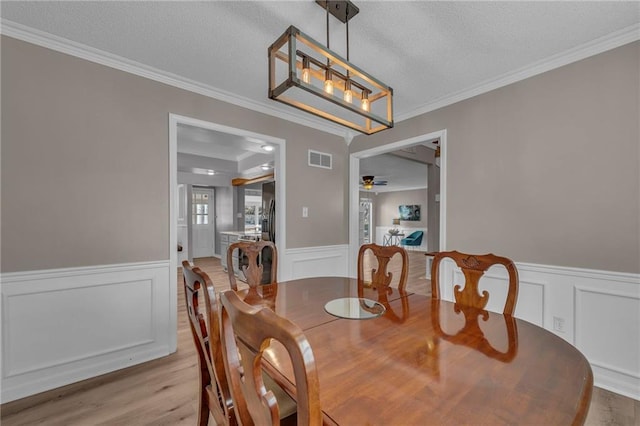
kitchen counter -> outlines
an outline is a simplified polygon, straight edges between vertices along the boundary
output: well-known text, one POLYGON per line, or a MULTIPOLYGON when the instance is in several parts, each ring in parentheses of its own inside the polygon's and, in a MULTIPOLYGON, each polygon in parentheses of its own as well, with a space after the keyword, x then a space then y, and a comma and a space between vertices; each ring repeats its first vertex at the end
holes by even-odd
MULTIPOLYGON (((240 240, 260 240, 262 234, 258 232, 227 231, 220 231, 220 237, 221 263, 225 271, 228 271, 227 259, 228 246, 240 240), (248 237, 250 238, 243 238, 248 237)), ((239 269, 239 264, 238 257, 234 256, 232 259, 233 265, 233 270, 237 273, 239 269)))
POLYGON ((244 236, 257 237, 261 237, 262 233, 258 232, 252 232, 232 231, 223 231, 220 234, 240 237, 244 236))

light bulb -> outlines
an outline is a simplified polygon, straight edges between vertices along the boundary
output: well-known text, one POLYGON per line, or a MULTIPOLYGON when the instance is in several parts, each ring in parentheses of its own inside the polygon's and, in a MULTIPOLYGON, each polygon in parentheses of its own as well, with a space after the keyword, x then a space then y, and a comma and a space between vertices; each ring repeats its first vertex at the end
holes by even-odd
POLYGON ((345 89, 343 94, 343 98, 345 102, 352 103, 352 99, 353 95, 351 88, 351 84, 349 80, 348 79, 345 83, 345 89))
POLYGON ((332 79, 332 75, 331 70, 327 70, 325 75, 324 90, 327 94, 332 95, 333 95, 334 91, 334 83, 332 79))
POLYGON ((324 87, 325 92, 330 95, 333 95, 334 89, 334 84, 332 80, 325 80, 324 87))
POLYGON ((301 76, 301 78, 304 83, 310 84, 311 82, 311 74, 309 66, 309 60, 306 56, 303 59, 303 66, 301 76))
POLYGON ((369 112, 370 110, 370 103, 368 99, 368 90, 363 90, 362 92, 361 103, 361 107, 363 111, 369 112))
POLYGON ((361 107, 363 111, 369 112, 370 108, 370 104, 368 98, 363 98, 361 102, 361 107))

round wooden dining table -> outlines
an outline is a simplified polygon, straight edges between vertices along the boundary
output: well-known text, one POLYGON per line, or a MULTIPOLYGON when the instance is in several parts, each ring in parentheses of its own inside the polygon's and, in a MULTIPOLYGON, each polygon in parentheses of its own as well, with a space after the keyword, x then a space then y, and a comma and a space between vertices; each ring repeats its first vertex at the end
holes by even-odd
MULTIPOLYGON (((360 286, 355 279, 336 277, 320 277, 294 280, 262 287, 247 299, 263 299, 278 314, 291 320, 303 330, 312 348, 320 384, 320 401, 325 423, 344 425, 494 425, 508 424, 529 425, 567 425, 584 423, 590 402, 593 383, 592 371, 585 357, 574 347, 549 331, 522 320, 498 313, 469 308, 423 295, 401 292, 394 288, 382 290, 360 286), (329 301, 346 297, 363 298, 376 301, 385 307, 384 314, 366 319, 348 319, 330 314, 324 308, 329 301)), ((278 342, 272 341, 263 358, 263 368, 295 399, 294 375, 285 350, 278 342)))

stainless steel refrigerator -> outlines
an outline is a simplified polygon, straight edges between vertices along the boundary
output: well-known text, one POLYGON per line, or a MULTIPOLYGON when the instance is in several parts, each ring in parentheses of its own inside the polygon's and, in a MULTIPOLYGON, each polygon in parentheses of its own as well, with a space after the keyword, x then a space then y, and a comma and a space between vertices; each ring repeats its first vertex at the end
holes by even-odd
MULTIPOLYGON (((276 213, 275 182, 270 182, 262 184, 262 240, 272 241, 275 245, 276 229, 276 213)), ((263 267, 263 276, 262 283, 269 283, 273 259, 271 250, 267 249, 263 249, 261 259, 263 267)))
POLYGON ((271 241, 275 243, 275 236, 276 228, 275 217, 276 213, 275 192, 275 182, 270 182, 262 184, 262 240, 271 241))

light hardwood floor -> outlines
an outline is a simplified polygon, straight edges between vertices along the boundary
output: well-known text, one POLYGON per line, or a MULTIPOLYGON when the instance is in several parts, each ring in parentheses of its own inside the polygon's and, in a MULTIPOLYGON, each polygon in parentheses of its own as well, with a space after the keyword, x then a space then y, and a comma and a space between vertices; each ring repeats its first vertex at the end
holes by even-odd
MULTIPOLYGON (((22 425, 145 425, 194 425, 196 421, 196 411, 197 359, 185 312, 181 273, 178 271, 178 348, 176 353, 160 359, 2 405, 0 418, 3 426, 22 425)), ((603 425, 640 426, 640 402, 594 387, 593 398, 586 424, 590 426, 603 425)), ((430 284, 424 277, 424 254, 419 252, 410 252, 410 266, 407 290, 423 294, 430 294, 430 284)), ((208 273, 220 289, 228 289, 228 276, 222 271, 218 258, 196 259, 195 263, 208 273)), ((397 264, 392 261, 389 270, 397 269, 397 264)))

